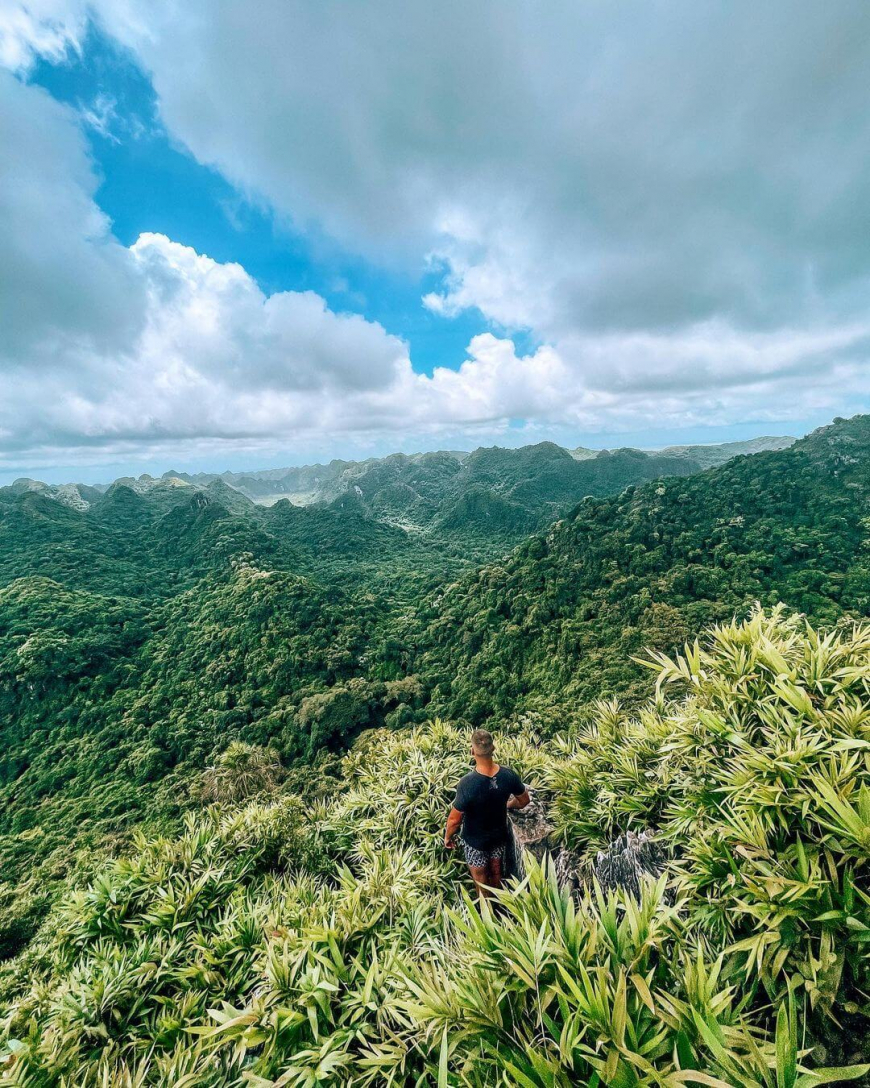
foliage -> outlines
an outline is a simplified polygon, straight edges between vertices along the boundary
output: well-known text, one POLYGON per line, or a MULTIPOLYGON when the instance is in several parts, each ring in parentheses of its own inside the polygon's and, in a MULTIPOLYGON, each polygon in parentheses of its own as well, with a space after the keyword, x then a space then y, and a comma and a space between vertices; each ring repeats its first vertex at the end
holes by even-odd
POLYGON ((454 580, 429 599, 402 633, 421 650, 412 667, 431 687, 433 710, 475 722, 557 707, 563 715, 608 693, 639 698, 644 690, 643 669, 628 662, 647 646, 670 653, 710 623, 725 620, 758 601, 770 608, 781 601, 819 623, 831 624, 844 615, 860 617, 870 614, 870 554, 866 510, 870 492, 870 417, 862 416, 821 429, 784 451, 739 458, 709 472, 628 489, 615 497, 586 500, 548 532, 528 539, 505 558, 454 580))
MULTIPOLYGON (((327 465, 246 474, 226 473, 220 477, 201 475, 184 479, 211 487, 228 483, 256 501, 275 502, 289 515, 289 504, 281 502, 281 495, 315 509, 325 503, 347 513, 370 515, 382 523, 393 523, 421 530, 436 529, 440 536, 460 537, 466 544, 470 537, 481 551, 491 550, 493 537, 503 543, 515 540, 552 519, 585 496, 615 493, 627 486, 667 475, 685 475, 697 471, 720 452, 714 448, 701 455, 699 447, 687 447, 673 454, 626 449, 599 452, 581 460, 550 441, 514 449, 480 448, 469 454, 441 451, 409 456, 401 454, 359 462, 334 461, 327 465)), ((734 450, 720 455, 722 461, 744 447, 737 443, 734 450)), ((304 524, 305 517, 296 513, 297 524, 304 524)))
POLYGON ((230 743, 213 765, 207 768, 201 775, 197 793, 200 800, 206 803, 221 802, 239 802, 263 793, 275 792, 285 773, 277 752, 273 749, 265 749, 238 741, 230 743))
POLYGON ((675 855, 670 875, 646 886, 639 901, 587 886, 576 900, 559 887, 553 868, 533 866, 525 882, 477 909, 459 880, 463 866, 439 847, 451 789, 466 766, 468 729, 438 721, 409 730, 365 732, 342 762, 343 787, 321 803, 304 805, 292 794, 189 816, 181 836, 137 837, 134 850, 64 901, 29 957, 30 984, 7 1015, 6 1082, 12 1085, 412 1086, 564 1088, 576 1084, 803 1088, 867 1076, 866 937, 870 930, 867 888, 870 691, 870 629, 819 634, 797 617, 758 611, 746 623, 723 625, 673 659, 656 658, 657 691, 635 717, 603 704, 591 723, 544 743, 528 722, 496 740, 500 757, 545 792, 562 836, 577 849, 594 848, 616 828, 654 824, 675 855), (823 1068, 825 1053, 845 1064, 848 1068, 823 1068))
MULTIPOLYGON (((337 741, 322 723, 315 730, 298 710, 305 699, 353 676, 371 624, 371 610, 342 608, 343 596, 292 574, 259 569, 243 556, 222 576, 205 577, 197 586, 151 609, 146 622, 140 602, 69 590, 45 579, 19 580, 0 592, 0 604, 7 619, 0 641, 0 704, 4 719, 0 779, 0 873, 23 892, 28 881, 52 885, 76 859, 77 846, 99 847, 125 835, 140 820, 174 821, 188 801, 195 775, 234 739, 263 747, 275 746, 286 760, 337 741)), ((398 702, 384 683, 365 685, 356 721, 331 724, 344 738, 384 717, 398 702)), ((7 939, 5 914, 0 907, 0 949, 7 939)), ((12 922, 18 946, 21 927, 17 915, 12 922)))
POLYGON ((594 850, 625 828, 653 827, 673 849, 690 920, 719 947, 728 946, 740 963, 743 978, 777 1001, 788 988, 805 993, 811 1009, 847 1022, 852 1015, 870 1016, 870 961, 867 956, 870 924, 870 626, 860 626, 849 632, 820 634, 796 617, 784 618, 780 609, 769 615, 758 610, 746 623, 722 625, 673 660, 657 653, 651 663, 658 672, 659 698, 635 717, 627 717, 613 704, 601 707, 592 724, 558 745, 560 755, 546 777, 554 795, 553 820, 562 836, 578 851, 594 850), (689 690, 682 702, 664 702, 663 691, 672 684, 689 690))
MULTIPOLYGON (((497 728, 527 718, 540 741, 575 731, 602 697, 636 708, 646 691, 646 671, 633 660, 646 645, 670 655, 709 623, 783 600, 816 623, 833 624, 870 612, 867 517, 870 420, 859 417, 835 423, 786 450, 739 458, 709 472, 633 486, 675 466, 628 450, 579 461, 548 442, 521 450, 388 458, 362 466, 335 465, 336 490, 310 506, 256 506, 223 481, 124 480, 105 491, 16 485, 0 491, 0 964, 26 952, 69 877, 84 882, 129 848, 136 827, 156 836, 178 834, 184 812, 199 800, 273 796, 276 785, 307 799, 339 789, 338 759, 355 738, 377 730, 370 744, 392 744, 380 729, 410 729, 434 714, 497 728), (505 554, 533 525, 542 525, 584 494, 592 494, 561 521, 505 554), (233 744, 255 753, 245 775, 220 763, 233 744)), ((631 811, 660 825, 672 818, 664 791, 651 795, 645 770, 664 774, 653 710, 631 750, 638 770, 604 747, 601 766, 613 782, 612 826, 631 811)), ((577 787, 574 840, 593 845, 607 836, 599 783, 577 787)), ((741 905, 709 900, 710 929, 746 936, 741 905)), ((826 1004, 841 961, 815 945, 810 970, 826 1004)), ((850 912, 867 885, 841 886, 830 909, 850 912)), ((825 851, 807 856, 808 881, 820 887, 830 867, 825 851)), ((723 872, 731 845, 710 838, 710 873, 723 872)), ((779 993, 780 975, 764 967, 761 981, 779 993)), ((400 824, 409 799, 384 818, 400 824)), ((0 992, 19 985, 5 967, 0 992)), ((845 798, 861 819, 860 791, 845 798)), ((624 730, 627 715, 606 710, 624 730)))

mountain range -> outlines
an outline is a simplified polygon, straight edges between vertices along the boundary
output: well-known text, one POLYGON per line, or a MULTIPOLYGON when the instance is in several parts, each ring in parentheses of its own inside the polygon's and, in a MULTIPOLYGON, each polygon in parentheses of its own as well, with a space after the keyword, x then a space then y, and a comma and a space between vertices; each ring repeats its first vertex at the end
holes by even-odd
POLYGON ((779 601, 824 624, 870 615, 870 416, 836 422, 784 448, 735 457, 705 471, 682 451, 650 455, 628 450, 584 458, 546 443, 519 450, 395 457, 365 463, 318 502, 257 504, 222 478, 119 480, 106 489, 54 488, 18 482, 0 492, 0 959, 26 948, 67 879, 81 879, 138 826, 174 827, 192 803, 198 774, 235 740, 273 750, 287 766, 324 767, 357 735, 379 725, 398 729, 438 714, 504 728, 519 719, 546 735, 577 722, 599 698, 619 697, 630 705, 646 691, 633 658, 646 647, 671 653, 711 622, 779 601))
POLYGON ((318 506, 357 513, 408 530, 432 530, 437 534, 465 533, 477 525, 485 538, 503 545, 506 538, 519 537, 549 522, 587 495, 599 496, 616 492, 631 484, 670 475, 689 475, 741 455, 787 448, 795 439, 769 436, 746 441, 704 446, 679 446, 651 452, 630 448, 595 451, 579 447, 570 451, 549 441, 518 448, 479 448, 472 452, 442 451, 411 455, 399 454, 357 462, 334 460, 327 464, 239 473, 190 474, 171 469, 158 479, 147 475, 120 478, 105 487, 77 484, 48 485, 25 477, 0 490, 0 503, 35 493, 78 511, 99 510, 122 487, 166 509, 188 496, 192 487, 237 513, 246 507, 241 497, 263 507, 286 501, 297 507, 318 506))

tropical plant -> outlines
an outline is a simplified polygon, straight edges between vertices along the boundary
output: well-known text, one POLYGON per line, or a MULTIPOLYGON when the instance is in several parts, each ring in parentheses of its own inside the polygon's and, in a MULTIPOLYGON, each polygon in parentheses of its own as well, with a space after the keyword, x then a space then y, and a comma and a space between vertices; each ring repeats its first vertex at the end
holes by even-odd
POLYGON ((866 936, 870 930, 867 863, 870 631, 861 627, 820 635, 799 618, 758 611, 746 623, 722 625, 676 658, 656 657, 657 693, 635 716, 603 703, 589 724, 543 744, 528 721, 498 740, 499 754, 547 797, 559 834, 576 851, 593 851, 617 829, 654 827, 674 858, 667 875, 643 888, 640 899, 586 885, 577 898, 559 884, 553 866, 529 863, 526 880, 479 907, 471 901, 458 861, 439 847, 444 815, 467 757, 467 730, 441 721, 409 730, 364 733, 342 763, 343 788, 316 805, 282 793, 238 808, 228 801, 189 818, 181 836, 138 837, 134 851, 65 899, 27 959, 30 983, 7 1015, 3 1083, 21 1086, 198 1085, 217 1086, 453 1086, 457 1088, 558 1088, 573 1085, 805 1088, 869 1075, 866 936))
POLYGON ((275 791, 285 774, 279 755, 274 749, 266 749, 235 740, 229 744, 213 765, 207 768, 200 777, 197 792, 200 799, 206 802, 240 802, 258 794, 275 791))
POLYGON ((819 634, 803 620, 757 609, 747 622, 722 625, 674 659, 655 653, 649 663, 658 672, 658 699, 635 716, 623 715, 615 705, 603 706, 590 726, 562 743, 547 779, 555 797, 553 816, 560 833, 576 850, 595 849, 618 829, 652 827, 674 852, 676 873, 690 919, 708 942, 736 956, 743 981, 777 1002, 793 992, 805 995, 817 1031, 825 1035, 822 1014, 842 1024, 868 1015, 870 915, 870 626, 819 634), (689 692, 685 699, 665 702, 664 690, 676 685, 689 692))

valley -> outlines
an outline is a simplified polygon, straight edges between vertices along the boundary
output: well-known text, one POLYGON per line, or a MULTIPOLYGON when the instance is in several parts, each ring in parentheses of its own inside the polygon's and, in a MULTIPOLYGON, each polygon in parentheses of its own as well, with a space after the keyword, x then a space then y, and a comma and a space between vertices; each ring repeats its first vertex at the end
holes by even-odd
POLYGON ((870 557, 866 536, 870 491, 870 416, 838 421, 786 447, 739 456, 702 472, 696 462, 644 459, 631 452, 579 460, 544 449, 478 452, 464 492, 443 468, 451 454, 371 465, 345 492, 305 506, 256 503, 224 479, 119 481, 104 491, 56 489, 18 484, 0 491, 0 703, 3 745, 0 760, 0 948, 9 995, 19 992, 29 956, 40 955, 42 925, 68 892, 132 847, 138 834, 176 834, 200 807, 203 777, 231 750, 271 753, 286 795, 327 800, 339 786, 346 752, 379 735, 425 737, 436 718, 554 742, 578 732, 614 698, 630 713, 649 699, 649 674, 639 660, 650 653, 673 655, 713 625, 748 616, 754 606, 802 613, 815 625, 840 630, 870 614, 870 557), (410 489, 413 530, 400 529, 394 520, 410 489), (609 466, 578 486, 577 469, 603 461, 609 466), (593 479, 600 492, 578 497, 593 479))

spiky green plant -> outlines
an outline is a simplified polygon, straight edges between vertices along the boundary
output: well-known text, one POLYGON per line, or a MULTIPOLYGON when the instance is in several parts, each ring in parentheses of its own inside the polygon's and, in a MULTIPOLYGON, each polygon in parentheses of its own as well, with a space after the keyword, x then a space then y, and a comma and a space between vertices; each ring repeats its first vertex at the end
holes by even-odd
POLYGON ((725 978, 722 955, 713 960, 693 941, 681 902, 669 907, 663 899, 664 881, 647 887, 640 903, 625 896, 588 892, 577 904, 558 886, 553 870, 533 866, 526 885, 518 892, 500 893, 498 915, 485 904, 479 916, 470 904, 462 916, 454 916, 454 931, 437 958, 410 971, 408 1012, 431 1049, 439 1044, 443 1083, 476 1085, 499 1084, 543 1088, 581 1084, 634 1085, 673 1085, 691 1083, 744 1088, 818 1083, 861 1076, 868 1069, 801 1071, 793 1006, 784 1013, 791 1034, 787 1040, 769 1038, 752 1022, 749 996, 725 978))
POLYGON ((275 792, 285 774, 279 755, 274 749, 268 749, 234 740, 221 754, 215 763, 202 772, 196 790, 199 799, 205 802, 241 802, 259 794, 275 792))
POLYGON ((870 912, 870 626, 820 635, 799 618, 757 610, 745 623, 721 625, 674 660, 655 654, 658 698, 633 718, 608 705, 586 731, 562 744, 561 758, 547 775, 555 796, 554 819, 562 836, 576 848, 595 848, 620 828, 650 826, 671 846, 686 907, 700 937, 713 948, 733 954, 747 986, 757 986, 776 1002, 792 988, 805 996, 811 1009, 843 1019, 868 1015, 870 912), (665 701, 664 691, 682 686, 686 697, 665 701))
POLYGON ((870 631, 862 628, 821 636, 793 617, 757 612, 745 623, 722 626, 676 659, 657 658, 658 690, 648 706, 632 717, 606 702, 588 727, 543 745, 526 724, 500 740, 499 754, 551 800, 557 831, 575 850, 593 850, 627 828, 654 827, 674 855, 669 874, 635 900, 588 887, 576 902, 560 885, 552 868, 530 865, 527 880, 478 910, 463 889, 463 867, 440 847, 443 823, 454 785, 467 766, 467 733, 448 723, 364 734, 343 763, 346 789, 308 810, 293 796, 212 808, 190 818, 181 836, 138 838, 135 851, 64 900, 30 959, 32 982, 7 1019, 0 1083, 32 1087, 201 1086, 552 1088, 577 1084, 797 1088, 867 1076, 869 1065, 822 1069, 825 1049, 834 1060, 856 1060, 866 1032, 870 906, 867 871, 870 818, 870 631))

